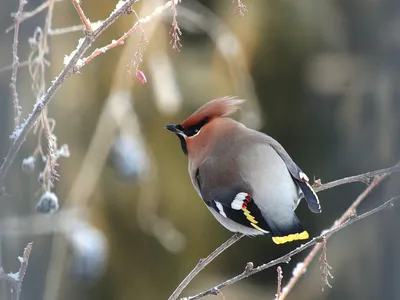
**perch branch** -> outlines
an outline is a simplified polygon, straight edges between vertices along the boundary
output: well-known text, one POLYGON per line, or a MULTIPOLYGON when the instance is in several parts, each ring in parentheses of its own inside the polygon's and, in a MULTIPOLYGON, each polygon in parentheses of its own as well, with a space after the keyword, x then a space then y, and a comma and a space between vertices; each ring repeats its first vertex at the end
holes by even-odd
POLYGON ((377 170, 361 174, 343 178, 324 184, 314 184, 314 189, 317 193, 318 192, 335 187, 346 184, 357 182, 366 182, 366 183, 372 178, 376 176, 387 175, 389 175, 395 172, 399 172, 400 170, 400 163, 397 163, 397 164, 391 167, 377 170))
MULTIPOLYGON (((370 192, 373 188, 377 185, 387 176, 395 172, 400 171, 400 162, 392 167, 387 168, 369 172, 362 174, 348 177, 323 184, 316 187, 315 186, 315 190, 320 191, 332 188, 341 185, 356 182, 364 182, 368 179, 374 176, 382 175, 381 177, 377 177, 368 187, 356 200, 343 215, 342 218, 336 222, 342 220, 342 224, 359 204, 370 192)), ((186 282, 184 287, 188 285, 190 281, 186 281, 189 279, 192 280, 193 278, 188 275, 185 279, 186 282)), ((171 296, 168 300, 176 299, 171 296)), ((198 270, 197 273, 198 273, 202 270, 198 270)), ((198 264, 195 269, 199 267, 198 264)), ((201 266, 204 268, 206 265, 201 266)), ((315 247, 319 247, 319 243, 318 245, 315 247)), ((318 252, 318 249, 314 255, 318 252)), ((307 265, 311 262, 310 260, 307 265)), ((302 273, 301 271, 297 273, 302 273)), ((184 291, 182 289, 180 292, 184 291)))
MULTIPOLYGON (((272 267, 278 264, 284 263, 288 263, 293 256, 305 250, 314 245, 320 245, 324 238, 326 239, 335 233, 354 223, 385 209, 390 208, 394 205, 394 201, 400 200, 400 195, 387 201, 383 204, 361 215, 350 218, 345 222, 339 225, 335 225, 329 230, 319 236, 315 238, 303 245, 295 249, 283 256, 260 266, 249 271, 245 270, 240 274, 212 288, 205 291, 194 296, 183 298, 181 299, 188 300, 196 300, 210 295, 214 295, 220 290, 241 280, 264 270, 272 267)), ((280 299, 279 300, 283 299, 284 295, 288 295, 284 287, 280 299)), ((303 273, 300 271, 296 273, 303 273)))
MULTIPOLYGON (((352 204, 334 224, 332 228, 338 225, 345 223, 348 218, 354 215, 356 209, 359 205, 377 185, 378 185, 391 173, 383 173, 384 175, 375 178, 372 182, 359 196, 352 204)), ((299 270, 290 280, 283 290, 282 294, 279 300, 284 300, 293 288, 299 279, 317 254, 321 249, 323 245, 322 243, 317 244, 307 256, 301 265, 299 270)))
POLYGON ((182 292, 195 276, 219 255, 232 245, 237 241, 241 239, 244 235, 239 233, 236 233, 230 238, 215 250, 208 256, 204 259, 200 259, 200 260, 196 266, 185 278, 179 285, 172 294, 169 298, 168 300, 173 300, 177 299, 182 292))

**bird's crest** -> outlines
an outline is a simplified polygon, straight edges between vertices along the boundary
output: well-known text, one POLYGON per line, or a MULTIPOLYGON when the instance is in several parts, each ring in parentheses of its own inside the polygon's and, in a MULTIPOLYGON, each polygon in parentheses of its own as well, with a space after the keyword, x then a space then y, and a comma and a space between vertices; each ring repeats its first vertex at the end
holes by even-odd
POLYGON ((244 101, 243 99, 239 99, 235 97, 225 97, 223 98, 219 98, 211 101, 205 104, 197 110, 190 116, 184 121, 180 124, 184 128, 188 128, 195 125, 199 123, 203 120, 207 118, 210 120, 214 118, 220 117, 227 116, 235 112, 244 101))

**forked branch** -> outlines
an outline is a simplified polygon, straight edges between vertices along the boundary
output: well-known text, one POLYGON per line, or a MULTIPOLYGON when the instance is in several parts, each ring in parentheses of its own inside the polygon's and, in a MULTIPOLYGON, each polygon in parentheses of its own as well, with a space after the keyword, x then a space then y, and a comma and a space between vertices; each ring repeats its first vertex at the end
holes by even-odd
MULTIPOLYGON (((195 300, 200 299, 206 296, 215 295, 219 291, 226 287, 231 285, 243 279, 279 264, 284 263, 288 263, 293 256, 309 248, 314 245, 321 245, 323 240, 328 238, 335 233, 354 223, 359 221, 376 213, 385 209, 392 207, 394 202, 400 199, 400 195, 388 200, 388 201, 372 210, 367 212, 363 214, 349 219, 341 225, 334 226, 323 234, 315 238, 303 245, 297 248, 283 256, 260 266, 249 271, 245 269, 242 273, 216 286, 194 296, 187 297, 181 299, 188 300, 195 300)), ((283 299, 285 292, 285 288, 284 288, 281 295, 278 299, 280 300, 283 299)))
MULTIPOLYGON (((342 216, 331 228, 332 233, 336 232, 339 225, 344 224, 354 213, 355 209, 384 178, 395 172, 400 171, 400 167, 399 163, 392 167, 378 170, 357 175, 348 177, 323 184, 318 184, 315 188, 316 191, 320 191, 332 188, 341 185, 356 182, 365 182, 371 178, 377 176, 358 198, 351 205, 342 216)), ((178 291, 182 292, 185 287, 186 287, 195 276, 188 276, 191 274, 198 274, 203 269, 213 260, 211 259, 206 263, 198 264, 179 286, 174 292, 168 300, 174 300, 179 296, 178 291)), ((202 297, 212 294, 216 294, 219 289, 238 281, 253 274, 253 268, 246 268, 246 270, 241 274, 234 278, 233 283, 229 280, 227 284, 224 283, 206 291, 202 297)), ((318 243, 310 253, 311 257, 309 261, 305 260, 300 271, 296 272, 298 279, 303 273, 303 271, 308 265, 316 254, 321 249, 321 244, 318 243)), ((282 262, 288 262, 284 258, 289 258, 298 253, 299 247, 293 251, 279 259, 273 261, 268 264, 266 264, 268 268, 282 262)), ((290 289, 291 284, 289 283, 282 291, 282 293, 279 299, 284 299, 290 289)), ((300 252, 315 244, 316 242, 311 241, 302 247, 300 252)), ((218 248, 219 250, 213 258, 222 253, 226 242, 218 248)), ((314 239, 317 240, 325 236, 328 238, 331 234, 326 234, 314 239)), ((260 266, 255 273, 265 269, 260 266)), ((294 285, 293 276, 290 282, 294 285)), ((392 201, 397 200, 397 198, 389 200, 392 201)), ((192 298, 196 300, 200 298, 192 298)), ((383 207, 378 210, 379 212, 383 207)))
MULTIPOLYGON (((5 158, 0 167, 0 188, 4 187, 4 182, 9 169, 17 154, 22 144, 47 105, 52 99, 58 90, 67 78, 78 71, 81 67, 89 62, 95 57, 105 52, 100 53, 97 49, 89 56, 82 61, 83 56, 95 40, 112 24, 120 17, 130 11, 132 5, 136 0, 126 0, 120 5, 110 15, 107 19, 103 22, 93 31, 85 36, 78 44, 77 49, 73 51, 66 62, 65 68, 61 72, 52 82, 52 84, 46 92, 41 96, 39 101, 34 105, 33 110, 26 120, 20 126, 16 126, 11 136, 12 142, 5 158)), ((129 35, 136 30, 136 26, 149 22, 155 17, 159 15, 174 3, 178 3, 178 0, 172 0, 156 8, 152 14, 137 21, 133 28, 129 31, 130 34, 125 34, 119 39, 117 45, 112 43, 108 46, 106 46, 107 50, 119 45, 123 44, 123 42, 129 35)))

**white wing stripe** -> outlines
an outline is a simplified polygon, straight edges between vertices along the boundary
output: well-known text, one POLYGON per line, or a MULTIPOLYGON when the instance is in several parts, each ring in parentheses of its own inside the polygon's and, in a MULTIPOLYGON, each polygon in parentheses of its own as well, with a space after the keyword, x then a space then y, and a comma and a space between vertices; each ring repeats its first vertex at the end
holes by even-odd
POLYGON ((231 208, 237 210, 241 210, 243 205, 244 201, 246 198, 248 194, 244 192, 240 192, 242 193, 238 193, 235 198, 232 202, 231 204, 231 208))
POLYGON ((219 202, 215 201, 215 202, 220 214, 224 217, 227 218, 227 217, 224 211, 222 204, 219 202))

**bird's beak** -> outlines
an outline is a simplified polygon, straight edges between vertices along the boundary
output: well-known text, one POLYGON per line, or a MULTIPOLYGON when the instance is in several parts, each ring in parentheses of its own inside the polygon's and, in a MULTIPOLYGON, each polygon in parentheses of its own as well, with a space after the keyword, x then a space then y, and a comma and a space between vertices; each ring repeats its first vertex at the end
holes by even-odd
POLYGON ((182 132, 180 131, 182 130, 178 129, 177 125, 173 124, 169 124, 165 126, 165 130, 166 128, 167 130, 176 134, 178 134, 182 132))

